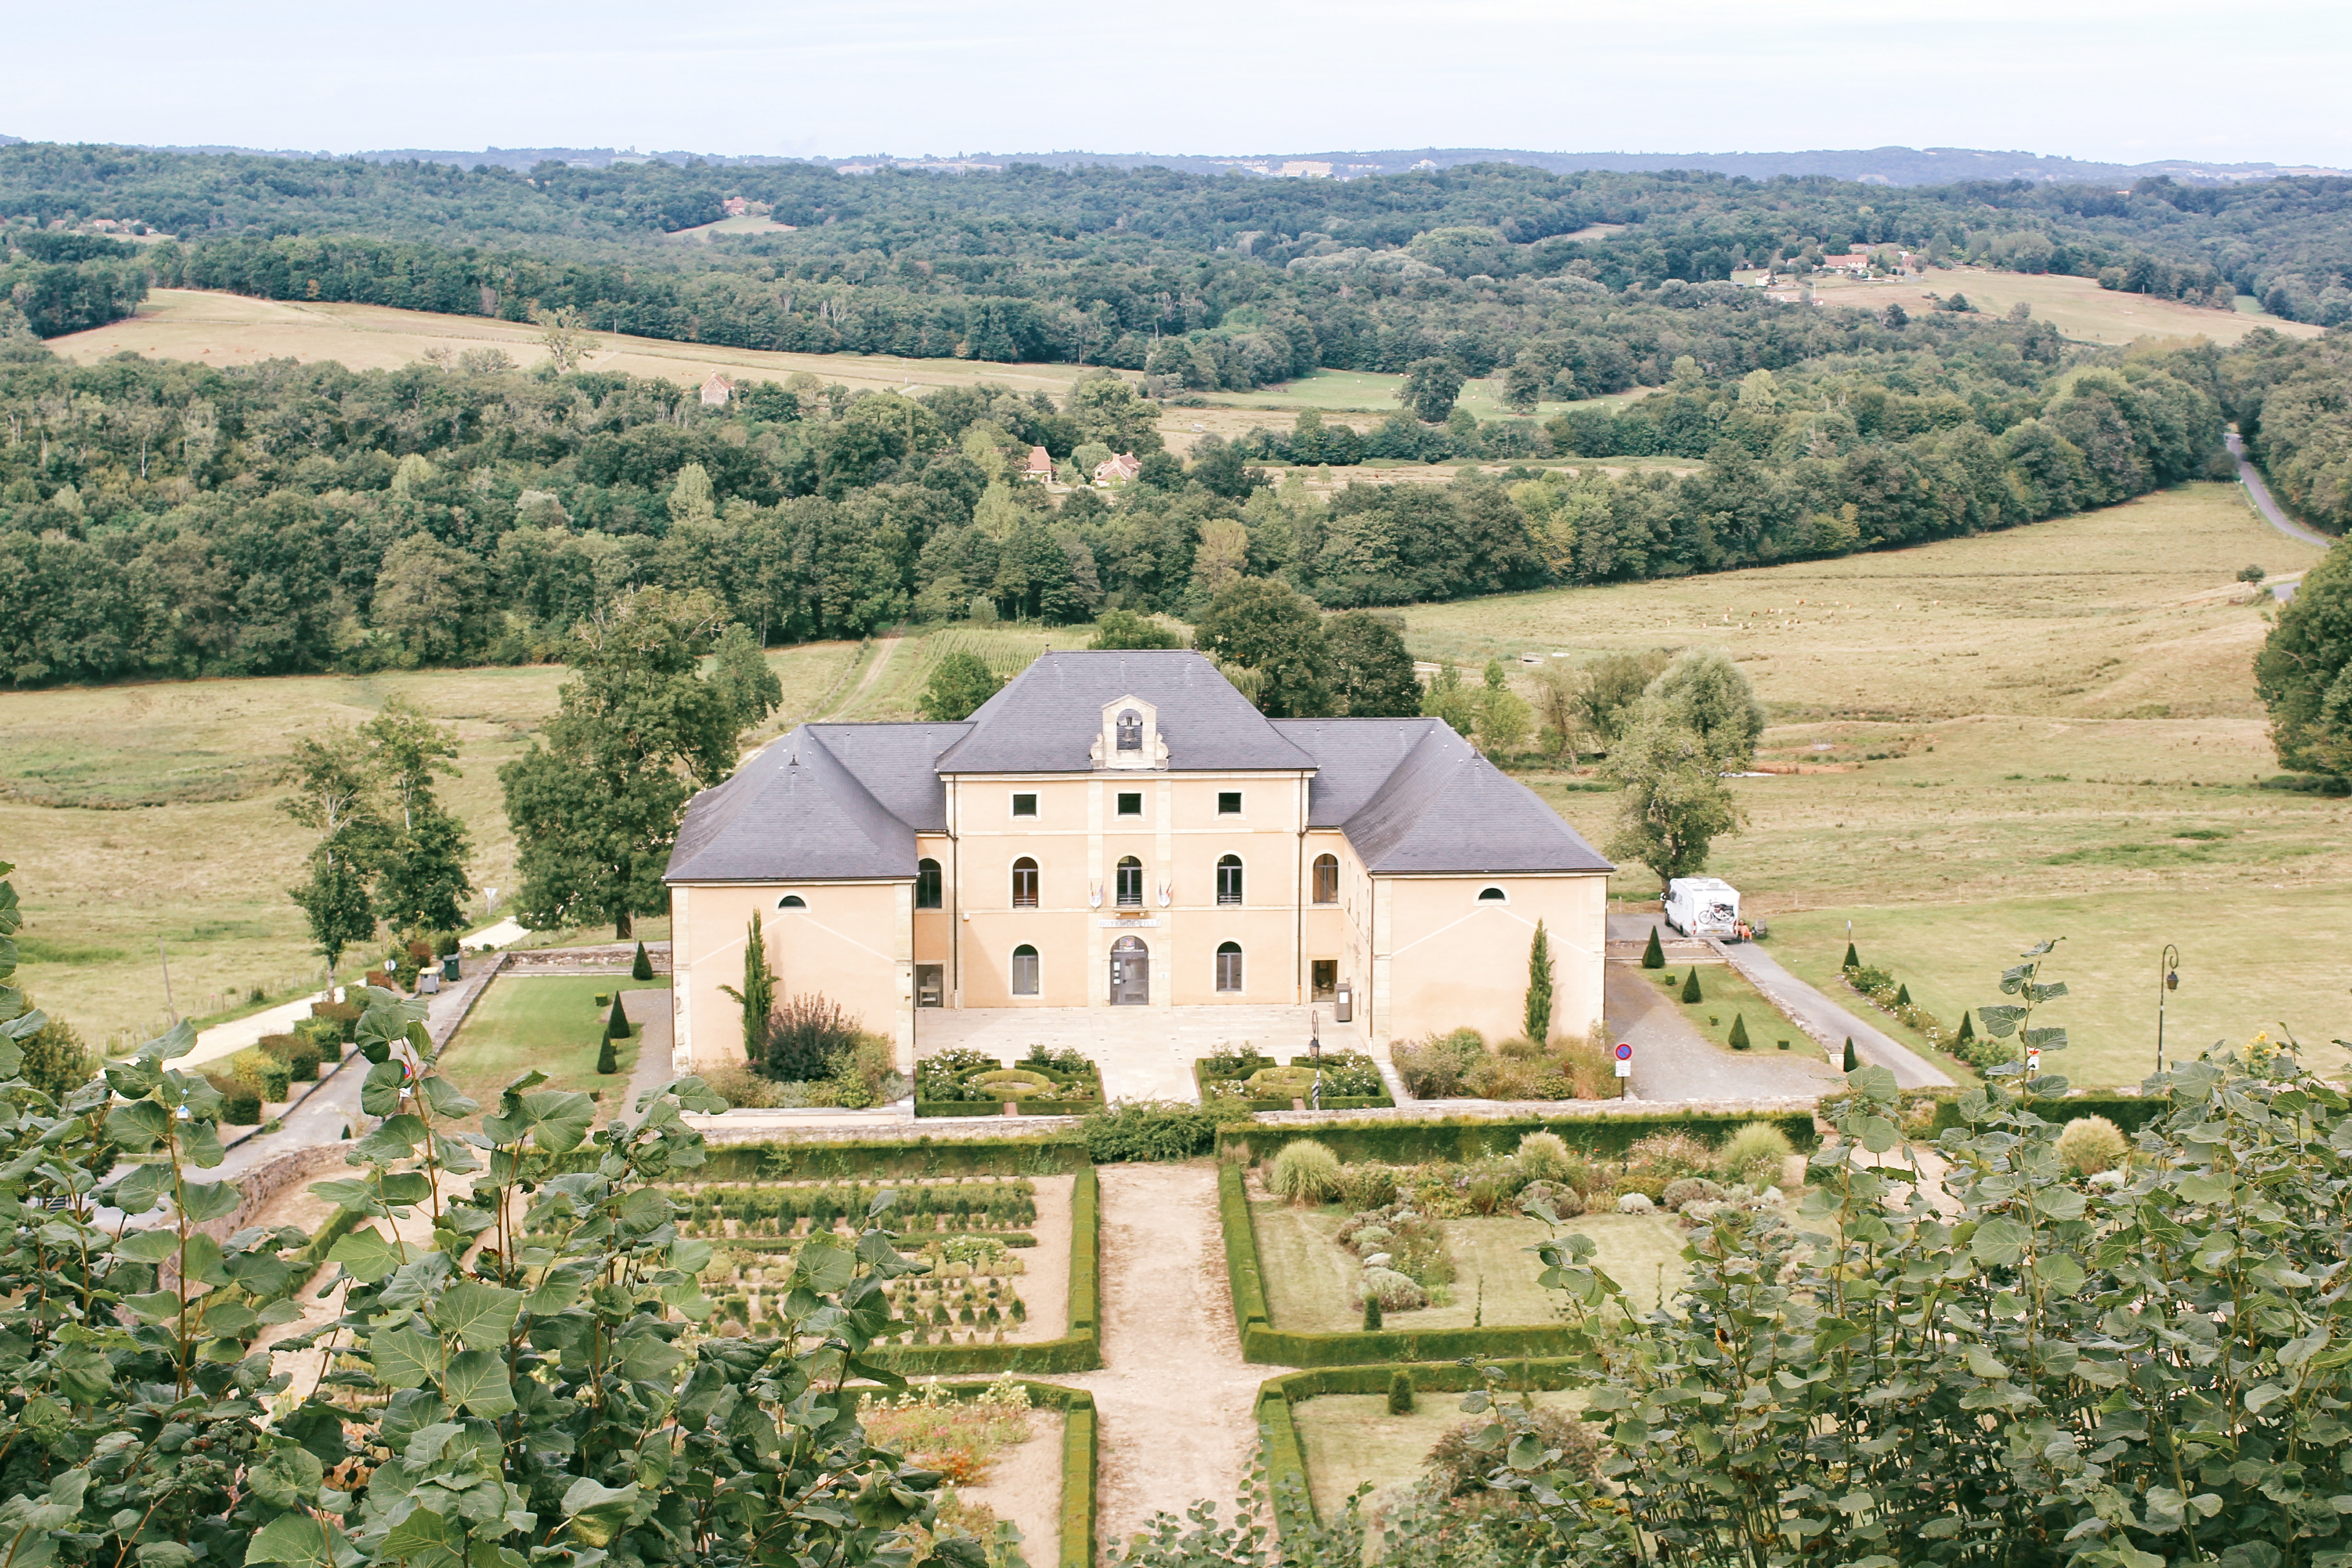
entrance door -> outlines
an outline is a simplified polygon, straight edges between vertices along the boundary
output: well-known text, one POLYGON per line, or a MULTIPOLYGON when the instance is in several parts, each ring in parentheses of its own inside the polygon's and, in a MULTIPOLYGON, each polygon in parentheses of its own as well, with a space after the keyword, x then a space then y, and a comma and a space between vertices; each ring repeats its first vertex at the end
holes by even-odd
POLYGON ((1129 934, 1117 940, 1110 952, 1110 1004, 1117 1005, 1143 1005, 1149 1004, 1149 951, 1139 938, 1129 934))

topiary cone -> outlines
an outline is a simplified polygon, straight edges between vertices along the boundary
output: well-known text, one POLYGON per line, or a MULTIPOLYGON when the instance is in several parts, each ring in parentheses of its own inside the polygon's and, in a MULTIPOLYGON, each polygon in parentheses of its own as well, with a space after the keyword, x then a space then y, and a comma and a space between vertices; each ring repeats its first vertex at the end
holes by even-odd
POLYGON ((1381 1309, 1377 1295, 1368 1293, 1365 1299, 1362 1326, 1364 1331, 1381 1331, 1383 1327, 1381 1309))
POLYGON ((1412 1413, 1415 1404, 1415 1390, 1410 1373, 1400 1366, 1392 1374, 1388 1389, 1387 1405, 1388 1413, 1393 1415, 1402 1415, 1412 1413))
POLYGON ((636 945, 632 970, 632 978, 638 981, 650 981, 655 977, 649 956, 643 942, 639 941, 636 945))
POLYGON ((613 1038, 625 1038, 629 1037, 631 1028, 624 1009, 620 993, 614 993, 606 1024, 606 1036, 613 1038))
POLYGON ((1645 969, 1654 970, 1664 968, 1664 960, 1658 927, 1654 925, 1650 933, 1641 962, 1641 966, 1645 969))
POLYGON ((1907 984, 1899 985, 1895 1003, 1895 1007, 1900 1008, 1912 1005, 1907 989, 1907 984))
POLYGON ((1728 1042, 1733 1049, 1744 1051, 1749 1048, 1750 1043, 1744 1018, 1744 1013, 1735 1014, 1735 1020, 1729 1034, 1728 1042))
POLYGON ((618 1065, 614 1038, 609 1033, 601 1039, 595 1070, 602 1075, 610 1075, 618 1073, 618 1065))
POLYGON ((1860 963, 1855 946, 1850 942, 1846 949, 1842 968, 1848 971, 1860 967, 1860 963))
POLYGON ((1964 1011, 1961 1024, 1955 1038, 1955 1044, 1972 1041, 1975 1037, 1972 1022, 1972 1015, 1964 1011))
POLYGON ((1850 1074, 1858 1070, 1860 1064, 1857 1051, 1850 1036, 1845 1040, 1843 1047, 1843 1071, 1850 1074))
POLYGON ((1681 992, 1681 1000, 1686 1004, 1696 1005, 1705 999, 1695 964, 1688 974, 1681 992))

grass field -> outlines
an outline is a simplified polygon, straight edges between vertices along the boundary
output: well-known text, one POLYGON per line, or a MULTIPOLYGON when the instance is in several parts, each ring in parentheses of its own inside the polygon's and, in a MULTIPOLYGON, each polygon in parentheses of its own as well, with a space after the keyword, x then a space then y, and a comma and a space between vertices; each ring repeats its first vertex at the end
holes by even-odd
POLYGON ((493 980, 440 1058, 440 1069, 488 1111, 495 1110, 502 1086, 533 1068, 549 1075, 540 1091, 605 1092, 607 1113, 622 1110, 618 1097, 635 1064, 643 1031, 614 1043, 617 1073, 601 1076, 594 1069, 607 1009, 594 1004, 596 994, 667 987, 667 981, 636 982, 623 977, 502 975, 493 980))
MULTIPOLYGON (((439 791, 472 832, 475 885, 511 892, 514 858, 497 782, 497 766, 520 752, 555 702, 565 671, 551 666, 393 674, 212 680, 0 693, 0 723, 12 742, 0 773, 0 857, 18 864, 14 879, 26 909, 23 982, 47 1010, 72 1022, 92 1044, 146 1037, 169 1024, 159 939, 170 963, 171 1003, 186 1016, 219 1014, 257 984, 273 995, 316 978, 320 966, 285 889, 299 880, 309 841, 278 807, 273 771, 296 736, 363 721, 397 693, 458 732, 460 777, 444 776, 439 791)), ((780 723, 833 690, 856 648, 836 642, 771 653, 786 694, 780 723)))
MULTIPOLYGON (((1468 1328, 1476 1321, 1491 1325, 1540 1324, 1558 1319, 1559 1297, 1535 1283, 1539 1268, 1528 1249, 1552 1235, 1540 1221, 1513 1215, 1446 1221, 1447 1244, 1457 1268, 1453 1304, 1388 1314, 1387 1326, 1397 1331, 1468 1328)), ((1360 1265, 1331 1238, 1347 1215, 1338 1208, 1302 1209, 1283 1203, 1259 1202, 1251 1206, 1274 1326, 1287 1331, 1339 1332, 1360 1328, 1362 1311, 1354 1296, 1360 1265)), ((1600 1248, 1596 1261, 1622 1284, 1635 1312, 1654 1309, 1663 1289, 1669 1296, 1685 1274, 1682 1236, 1669 1217, 1595 1214, 1563 1222, 1563 1228, 1590 1236, 1600 1248)))
MULTIPOLYGON (((1462 1413, 1460 1393, 1423 1393, 1417 1395, 1415 1410, 1406 1415, 1389 1415, 1385 1395, 1325 1394, 1293 1404, 1292 1412, 1308 1472, 1308 1489, 1318 1516, 1328 1523, 1339 1518, 1349 1497, 1360 1482, 1371 1481, 1375 1491, 1365 1500, 1369 1510, 1379 1510, 1423 1478, 1430 1451, 1451 1428, 1474 1418, 1462 1413)), ((1576 1409, 1582 1405, 1582 1391, 1537 1392, 1532 1397, 1538 1407, 1576 1409)))
POLYGON ((2293 337, 2319 337, 2326 329, 2273 317, 2259 309, 2210 310, 2163 300, 2101 289, 2095 279, 2053 274, 2039 275, 1956 268, 1930 270, 1919 279, 1867 281, 1816 277, 1812 280, 1822 303, 1874 309, 1897 302, 1913 314, 1934 308, 1933 295, 1964 294, 1977 311, 2003 316, 2020 301, 2028 304, 2035 319, 2049 321, 2069 339, 2116 345, 2144 338, 2209 338, 2221 344, 2234 343, 2255 328, 2267 326, 2293 337))
POLYGON ((1819 1047, 1727 963, 1696 964, 1703 999, 1696 1005, 1681 1001, 1683 982, 1694 966, 1685 964, 1663 972, 1670 980, 1658 982, 1675 1007, 1701 1036, 1722 1051, 1736 1054, 1729 1038, 1736 1021, 1745 1017, 1751 1054, 1780 1055, 1783 1043, 1790 1053, 1817 1054, 1819 1047))
MULTIPOLYGON (((2352 1033, 2352 868, 2346 802, 2252 787, 2277 771, 2250 670, 2271 605, 2231 581, 2248 561, 2281 574, 2302 570, 2321 553, 2262 525, 2232 486, 2197 484, 2079 518, 1915 549, 1669 582, 1559 592, 1411 611, 1408 637, 1417 655, 1474 664, 1530 649, 1586 657, 1603 650, 1709 644, 1730 648, 1773 711, 1764 757, 1826 762, 1846 770, 1735 780, 1747 829, 1719 842, 1708 869, 1735 882, 1775 929, 1771 950, 1816 984, 1832 981, 1851 917, 1865 960, 1890 969, 1942 1020, 1996 999, 1992 981, 2033 941, 2064 935, 2058 972, 2074 993, 2056 1006, 2075 1044, 2053 1067, 2084 1084, 2136 1083, 2153 1060, 2155 960, 2167 941, 2181 945, 2187 963, 2167 1039, 2239 1040, 2284 1021, 2305 1042, 2352 1033)), ((1591 838, 1607 841, 1617 797, 1567 787, 1556 773, 1529 781, 1591 838)), ((1622 898, 1653 899, 1656 883, 1637 865, 1612 879, 1622 898)))

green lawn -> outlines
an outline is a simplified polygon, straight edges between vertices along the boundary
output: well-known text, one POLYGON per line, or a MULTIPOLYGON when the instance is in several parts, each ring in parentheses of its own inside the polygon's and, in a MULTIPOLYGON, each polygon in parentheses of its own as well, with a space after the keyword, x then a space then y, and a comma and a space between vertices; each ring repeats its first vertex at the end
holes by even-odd
POLYGON ((1651 973, 1686 1020, 1711 1043, 1728 1053, 1734 1052, 1729 1039, 1736 1019, 1745 1017, 1750 1053, 1813 1053, 1820 1048, 1768 999, 1726 963, 1696 963, 1702 994, 1701 1002, 1688 1005, 1681 1000, 1684 983, 1694 965, 1685 963, 1651 973))
MULTIPOLYGON (((1328 412, 1393 413, 1401 409, 1400 394, 1406 378, 1401 374, 1318 370, 1277 386, 1249 392, 1219 392, 1206 395, 1211 406, 1294 412, 1310 407, 1328 412)), ((1547 419, 1571 407, 1616 407, 1648 394, 1648 387, 1572 404, 1546 400, 1530 414, 1507 408, 1502 404, 1503 377, 1466 380, 1457 401, 1481 420, 1528 417, 1547 419)))
MULTIPOLYGON (((1535 1283, 1541 1266, 1528 1250, 1551 1234, 1539 1221, 1515 1215, 1446 1221, 1448 1247, 1458 1268, 1453 1304, 1387 1315, 1387 1326, 1400 1331, 1468 1328, 1476 1319, 1496 1326, 1541 1324, 1558 1320, 1559 1297, 1535 1283)), ((1336 1205, 1307 1210, 1274 1201, 1252 1205, 1265 1285, 1275 1326, 1286 1331, 1332 1332, 1358 1330, 1362 1319, 1353 1293, 1360 1270, 1356 1259, 1331 1239, 1347 1215, 1336 1205)), ((1669 1294, 1684 1276, 1683 1237, 1669 1218, 1600 1213, 1567 1221, 1562 1228, 1590 1236, 1599 1247, 1598 1263, 1621 1282, 1636 1311, 1654 1309, 1663 1287, 1669 1294)))
MULTIPOLYGON (((1372 1481, 1375 1489, 1366 1503, 1373 1510, 1393 1502, 1404 1489, 1420 1479, 1430 1450, 1450 1428, 1472 1418, 1460 1411, 1461 1393, 1427 1393, 1417 1395, 1415 1410, 1405 1415, 1390 1415, 1384 1395, 1325 1394, 1293 1404, 1292 1412, 1307 1465, 1309 1492, 1319 1517, 1328 1522, 1338 1517, 1359 1482, 1372 1481)), ((1538 1406, 1579 1408, 1581 1391, 1537 1392, 1532 1398, 1538 1406)))
MULTIPOLYGON (((506 1082, 533 1068, 550 1075, 542 1089, 606 1092, 613 1110, 622 1110, 617 1098, 635 1063, 641 1032, 614 1044, 619 1071, 610 1076, 594 1071, 602 1026, 608 1009, 595 1006, 594 995, 612 991, 617 981, 598 976, 501 976, 491 983, 441 1058, 440 1068, 488 1110, 495 1109, 498 1094, 506 1082)), ((667 981, 637 982, 623 978, 616 983, 622 990, 665 989, 667 981)))

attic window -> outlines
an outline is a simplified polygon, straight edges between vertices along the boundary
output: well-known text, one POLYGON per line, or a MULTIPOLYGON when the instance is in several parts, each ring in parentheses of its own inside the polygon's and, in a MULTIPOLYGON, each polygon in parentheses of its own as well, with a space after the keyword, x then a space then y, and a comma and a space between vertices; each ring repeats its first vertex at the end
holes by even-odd
POLYGON ((804 899, 798 895, 788 894, 781 898, 777 907, 781 910, 805 910, 807 906, 804 899))
POLYGON ((1477 901, 1507 902, 1507 894, 1504 889, 1495 886, 1489 886, 1481 889, 1477 896, 1477 901))
POLYGON ((1116 721, 1116 749, 1121 752, 1140 752, 1142 748, 1142 720, 1140 714, 1132 709, 1119 712, 1116 721))
POLYGON ((1012 816, 1018 818, 1034 818, 1038 816, 1038 797, 1035 794, 1018 793, 1012 795, 1012 816))

